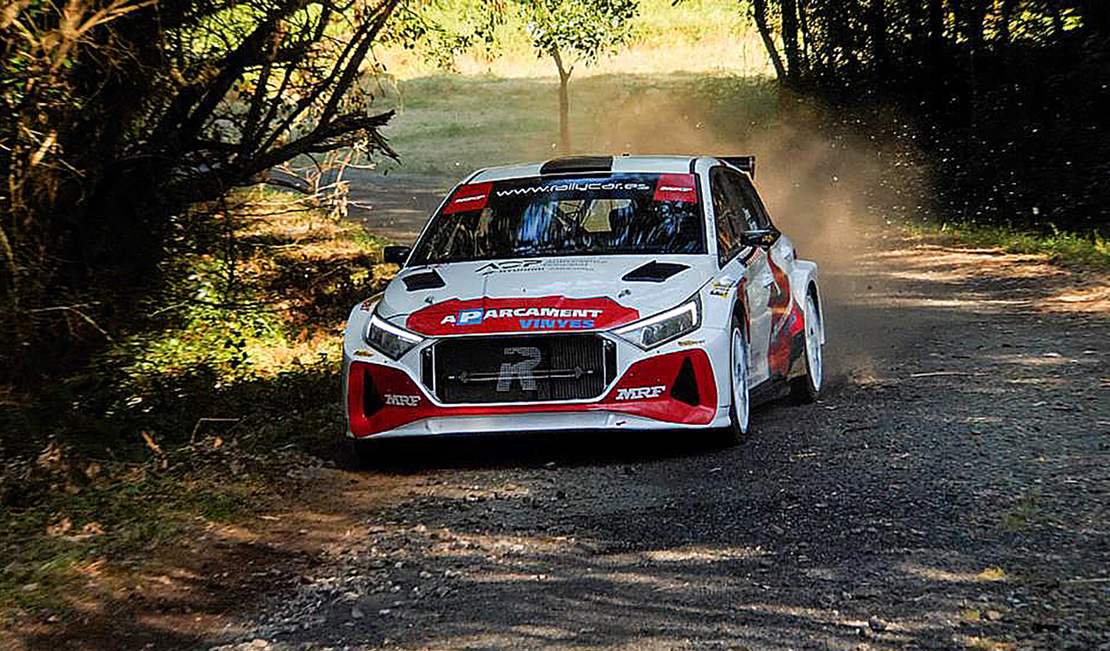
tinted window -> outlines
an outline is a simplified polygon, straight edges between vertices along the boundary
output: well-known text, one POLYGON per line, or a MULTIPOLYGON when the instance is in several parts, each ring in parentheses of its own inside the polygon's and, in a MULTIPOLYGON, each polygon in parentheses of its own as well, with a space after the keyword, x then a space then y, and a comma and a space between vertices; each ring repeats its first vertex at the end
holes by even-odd
POLYGON ((750 212, 752 218, 753 228, 773 228, 765 207, 751 183, 747 178, 741 175, 735 175, 737 186, 744 202, 750 212))
POLYGON ((706 252, 698 188, 694 174, 614 174, 602 176, 516 179, 509 181, 464 185, 456 190, 417 244, 411 261, 420 264, 542 256, 625 254, 693 254, 706 252))
POLYGON ((717 234, 719 263, 723 264, 733 257, 740 246, 740 233, 747 228, 742 216, 745 207, 729 175, 724 168, 714 168, 711 172, 711 186, 717 234))

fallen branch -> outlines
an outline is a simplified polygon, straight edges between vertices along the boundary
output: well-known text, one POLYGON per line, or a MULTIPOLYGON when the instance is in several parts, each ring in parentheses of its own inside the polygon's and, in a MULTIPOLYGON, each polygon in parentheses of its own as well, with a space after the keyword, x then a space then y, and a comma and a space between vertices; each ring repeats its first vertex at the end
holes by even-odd
POLYGON ((190 437, 190 445, 194 444, 196 435, 198 432, 201 425, 205 423, 236 423, 240 422, 241 418, 209 418, 200 418, 195 425, 190 437))
POLYGON ((77 308, 84 305, 79 306, 58 306, 43 308, 38 308, 27 310, 27 313, 41 313, 57 311, 68 311, 76 314, 102 334, 110 343, 116 343, 107 331, 102 328, 90 317, 86 314, 82 312, 77 308))

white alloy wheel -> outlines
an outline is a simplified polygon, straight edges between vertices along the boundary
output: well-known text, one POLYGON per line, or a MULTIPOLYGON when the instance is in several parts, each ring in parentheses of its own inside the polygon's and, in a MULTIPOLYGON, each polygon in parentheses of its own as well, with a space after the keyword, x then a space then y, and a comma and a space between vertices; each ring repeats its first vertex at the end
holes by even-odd
POLYGON ((746 340, 738 323, 734 321, 732 332, 731 349, 731 373, 732 405, 731 412, 732 428, 736 437, 747 433, 749 428, 750 410, 750 400, 748 382, 748 349, 746 340))
POLYGON ((823 372, 822 348, 820 338, 820 317, 813 294, 807 294, 805 309, 805 336, 807 360, 809 367, 809 372, 814 389, 819 392, 822 386, 823 372))
POLYGON ((804 308, 805 375, 794 379, 792 389, 792 395, 801 402, 811 402, 817 399, 821 391, 823 380, 823 355, 821 339, 822 326, 820 313, 818 309, 815 295, 811 292, 807 292, 804 308))

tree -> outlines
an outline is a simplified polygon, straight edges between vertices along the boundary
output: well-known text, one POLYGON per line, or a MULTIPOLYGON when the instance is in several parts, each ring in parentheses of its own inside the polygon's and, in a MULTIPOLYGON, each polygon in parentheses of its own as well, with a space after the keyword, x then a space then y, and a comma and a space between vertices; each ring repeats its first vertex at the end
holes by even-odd
POLYGON ((540 56, 550 56, 555 63, 559 76, 559 116, 560 122, 559 149, 563 154, 571 152, 569 124, 569 104, 568 83, 575 66, 567 60, 572 57, 588 65, 595 62, 601 56, 615 51, 632 37, 631 21, 638 13, 637 0, 520 0, 519 6, 528 28, 534 46, 540 56))
MULTIPOLYGON (((0 373, 18 374, 21 361, 36 364, 34 342, 78 341, 84 325, 126 316, 143 288, 157 283, 162 263, 172 252, 171 242, 184 226, 178 217, 186 204, 220 198, 233 187, 262 181, 270 168, 289 160, 356 145, 366 152, 393 153, 377 131, 391 115, 372 112, 366 56, 399 0, 225 0, 200 3, 183 0, 69 0, 65 3, 11 2, 0 13, 0 291, 0 351, 18 351, 0 373)), ((44 356, 59 352, 47 345, 44 356)), ((113 328, 96 326, 102 334, 113 328)))

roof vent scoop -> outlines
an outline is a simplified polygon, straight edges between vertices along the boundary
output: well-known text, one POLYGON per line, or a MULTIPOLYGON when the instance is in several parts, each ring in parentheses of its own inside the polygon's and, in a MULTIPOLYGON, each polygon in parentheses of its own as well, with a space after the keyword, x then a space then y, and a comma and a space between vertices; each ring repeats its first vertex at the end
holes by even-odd
POLYGON ((621 279, 626 282, 653 282, 660 283, 681 272, 689 268, 689 266, 683 264, 652 261, 628 272, 621 279))
POLYGON ((613 156, 575 156, 573 157, 566 157, 549 160, 540 167, 540 174, 550 174, 584 172, 612 172, 613 156))

